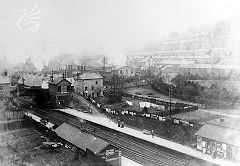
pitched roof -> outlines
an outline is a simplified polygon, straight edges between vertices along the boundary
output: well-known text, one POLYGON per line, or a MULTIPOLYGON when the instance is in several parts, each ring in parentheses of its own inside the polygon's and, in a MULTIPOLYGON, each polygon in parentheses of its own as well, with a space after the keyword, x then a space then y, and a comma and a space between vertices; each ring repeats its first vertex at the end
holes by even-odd
POLYGON ((84 73, 80 75, 78 79, 77 77, 77 79, 87 80, 94 79, 102 79, 103 77, 98 73, 84 73))
POLYGON ((197 135, 210 139, 214 140, 231 145, 235 146, 240 147, 240 130, 236 130, 229 128, 219 126, 211 124, 206 124, 196 132, 195 135, 197 135))
POLYGON ((4 76, 0 75, 0 84, 9 84, 10 82, 10 80, 8 76, 4 76))
POLYGON ((94 153, 96 154, 100 153, 103 149, 109 145, 109 143, 101 139, 87 133, 82 133, 81 130, 73 126, 66 123, 63 123, 62 125, 55 129, 55 131, 59 136, 76 146, 82 149, 83 150, 89 149, 90 150, 94 153))
POLYGON ((49 81, 49 83, 57 85, 55 84, 57 84, 63 80, 65 80, 70 83, 72 82, 70 82, 66 79, 61 77, 57 77, 52 80, 54 81, 49 81))
POLYGON ((209 124, 211 124, 223 127, 236 129, 240 130, 240 119, 233 118, 227 117, 223 117, 225 118, 220 118, 212 120, 207 122, 209 124))

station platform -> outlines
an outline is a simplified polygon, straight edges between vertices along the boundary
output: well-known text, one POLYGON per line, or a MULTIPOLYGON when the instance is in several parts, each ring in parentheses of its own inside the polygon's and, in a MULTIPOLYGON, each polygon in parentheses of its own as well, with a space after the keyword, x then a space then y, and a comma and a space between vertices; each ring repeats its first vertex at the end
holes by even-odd
POLYGON ((202 159, 209 162, 223 166, 236 166, 240 164, 238 163, 234 163, 230 161, 225 161, 227 160, 216 158, 218 159, 213 159, 210 155, 204 154, 200 152, 190 148, 174 142, 155 136, 153 137, 150 135, 143 134, 143 132, 142 131, 133 129, 126 126, 123 128, 118 127, 117 123, 102 115, 96 114, 89 114, 77 111, 78 110, 70 109, 58 109, 64 112, 88 121, 107 127, 114 130, 118 131, 149 142, 177 151, 197 158, 202 159))

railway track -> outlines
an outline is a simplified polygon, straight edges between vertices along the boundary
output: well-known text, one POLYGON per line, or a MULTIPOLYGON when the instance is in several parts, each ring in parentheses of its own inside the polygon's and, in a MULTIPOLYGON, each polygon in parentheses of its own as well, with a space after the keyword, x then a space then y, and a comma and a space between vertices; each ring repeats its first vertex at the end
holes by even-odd
POLYGON ((107 134, 109 135, 104 135, 104 132, 100 130, 101 129, 95 127, 96 130, 95 131, 97 130, 97 132, 90 131, 93 129, 93 126, 89 126, 85 125, 84 128, 82 128, 81 124, 80 124, 78 119, 74 119, 71 117, 67 116, 67 117, 62 115, 58 113, 53 112, 49 113, 49 112, 43 110, 39 110, 43 116, 48 116, 49 120, 52 120, 57 119, 63 122, 67 122, 66 121, 70 124, 75 126, 86 130, 90 133, 105 140, 106 140, 115 146, 119 147, 121 151, 123 156, 131 159, 143 165, 150 166, 170 166, 174 165, 178 166, 178 163, 177 165, 172 163, 170 164, 166 161, 161 161, 161 160, 158 156, 158 159, 157 159, 150 154, 148 152, 148 154, 143 151, 139 151, 139 149, 136 149, 131 146, 129 145, 131 144, 124 143, 112 137, 110 139, 110 133, 107 134))
POLYGON ((115 146, 119 147, 122 152, 122 156, 126 157, 143 165, 152 166, 150 165, 157 166, 173 166, 171 165, 178 166, 202 166, 209 165, 205 163, 203 164, 192 162, 190 161, 171 154, 160 150, 161 149, 154 148, 136 141, 122 136, 123 135, 116 134, 116 135, 112 132, 107 131, 109 130, 104 130, 91 124, 85 124, 83 127, 80 123, 78 118, 71 116, 63 115, 62 113, 54 112, 55 111, 50 112, 43 110, 38 109, 39 114, 41 111, 41 115, 48 116, 48 118, 54 122, 55 120, 63 122, 67 122, 79 128, 83 129, 92 134, 98 137, 102 138, 106 140, 115 146))
MULTIPOLYGON (((198 166, 203 165, 198 163, 194 163, 190 161, 173 155, 160 150, 156 148, 151 147, 133 140, 131 139, 125 139, 127 138, 120 135, 114 134, 105 130, 100 129, 97 127, 92 125, 88 125, 88 127, 91 127, 87 130, 89 131, 93 134, 99 135, 101 137, 110 141, 117 142, 115 141, 116 139, 119 143, 120 141, 120 146, 123 144, 127 145, 127 146, 132 148, 139 152, 145 152, 143 153, 153 157, 155 161, 156 160, 159 160, 166 163, 170 163, 170 165, 179 165, 198 166), (95 130, 95 132, 92 132, 93 127, 95 130)), ((204 166, 206 165, 204 162, 204 166)))

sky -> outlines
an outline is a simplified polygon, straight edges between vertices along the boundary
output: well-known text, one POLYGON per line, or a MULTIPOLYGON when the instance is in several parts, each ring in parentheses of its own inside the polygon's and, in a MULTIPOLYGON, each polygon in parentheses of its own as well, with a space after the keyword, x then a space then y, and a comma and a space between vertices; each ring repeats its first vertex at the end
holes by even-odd
POLYGON ((31 58, 39 70, 52 57, 64 53, 79 55, 82 51, 96 52, 100 52, 110 57, 111 61, 119 65, 125 63, 125 57, 122 50, 128 48, 141 48, 148 42, 160 40, 173 31, 183 32, 190 28, 212 23, 223 19, 227 19, 240 14, 240 1, 236 0, 0 0, 0 59, 4 56, 14 64, 25 61, 27 57, 31 58))

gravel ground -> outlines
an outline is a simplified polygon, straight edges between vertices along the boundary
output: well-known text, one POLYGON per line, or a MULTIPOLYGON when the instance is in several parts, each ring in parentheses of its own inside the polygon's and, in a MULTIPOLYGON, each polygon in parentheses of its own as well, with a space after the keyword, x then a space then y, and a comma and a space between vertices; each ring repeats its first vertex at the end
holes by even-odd
POLYGON ((74 160, 75 153, 69 149, 63 147, 59 149, 52 151, 48 149, 41 149, 37 148, 41 145, 40 133, 33 129, 21 129, 3 133, 0 133, 0 166, 37 166, 52 166, 79 165, 81 166, 90 165, 82 160, 74 160))

